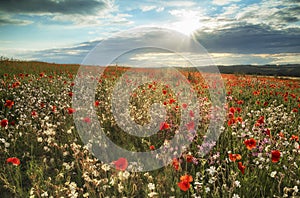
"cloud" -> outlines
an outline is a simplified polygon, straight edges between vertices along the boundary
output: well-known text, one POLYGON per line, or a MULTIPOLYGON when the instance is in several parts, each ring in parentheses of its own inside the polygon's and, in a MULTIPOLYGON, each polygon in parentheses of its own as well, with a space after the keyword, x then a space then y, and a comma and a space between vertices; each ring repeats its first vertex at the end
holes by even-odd
MULTIPOLYGON (((299 29, 279 31, 266 26, 250 25, 246 25, 221 30, 213 33, 199 33, 196 37, 204 47, 208 50, 213 61, 218 65, 247 64, 277 64, 300 63, 299 48, 300 44, 299 29)), ((111 52, 115 52, 116 48, 121 51, 120 46, 127 48, 131 46, 132 51, 129 51, 121 56, 116 58, 111 64, 117 63, 123 65, 130 65, 150 67, 151 66, 189 66, 186 60, 179 56, 178 52, 198 65, 206 65, 212 60, 204 59, 208 57, 205 52, 199 54, 194 45, 184 45, 176 35, 172 36, 168 31, 161 31, 158 29, 153 29, 153 31, 145 31, 133 32, 127 35, 116 36, 105 49, 97 49, 100 56, 104 51, 108 57, 111 52), (164 50, 152 48, 140 49, 136 46, 132 46, 137 41, 139 46, 148 46, 158 47, 163 43, 171 47, 177 48, 176 53, 164 50), (153 40, 159 41, 153 44, 153 40)), ((86 55, 101 41, 84 42, 78 45, 65 48, 49 49, 31 53, 31 59, 50 62, 65 63, 81 63, 86 55)))
POLYGON ((218 5, 223 6, 221 5, 231 4, 229 3, 238 2, 242 0, 213 0, 212 3, 218 5))
POLYGON ((239 23, 234 25, 229 28, 218 29, 213 32, 198 32, 196 36, 197 40, 210 52, 227 53, 250 54, 261 54, 268 53, 266 54, 287 53, 295 53, 299 52, 300 46, 300 28, 291 28, 283 30, 275 30, 268 26, 264 25, 257 25, 251 24, 239 23))
POLYGON ((106 8, 107 5, 106 2, 97 0, 87 0, 89 1, 83 0, 42 0, 44 1, 38 0, 0 0, 0 11, 11 13, 51 13, 74 14, 78 14, 87 15, 91 14, 96 13, 100 10, 106 8))
POLYGON ((299 4, 293 1, 289 1, 263 1, 260 3, 256 3, 240 9, 240 10, 236 15, 236 19, 240 21, 247 21, 248 23, 259 24, 265 24, 273 27, 278 29, 287 28, 291 26, 300 20, 299 16, 300 8, 299 4))
POLYGON ((3 16, 0 15, 0 26, 7 25, 27 25, 32 23, 32 21, 24 20, 15 19, 3 16))
POLYGON ((174 0, 176 1, 161 1, 164 6, 169 7, 180 7, 178 8, 187 7, 192 7, 196 5, 196 2, 192 1, 178 1, 174 0))
POLYGON ((144 12, 150 11, 155 9, 158 7, 154 6, 141 6, 141 10, 144 12))

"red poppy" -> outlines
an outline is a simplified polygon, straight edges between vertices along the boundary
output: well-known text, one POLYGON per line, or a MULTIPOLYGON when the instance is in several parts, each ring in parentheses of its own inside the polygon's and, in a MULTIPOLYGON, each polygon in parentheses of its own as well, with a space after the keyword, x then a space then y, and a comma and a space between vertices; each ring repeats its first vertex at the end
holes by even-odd
POLYGON ((42 108, 46 107, 45 106, 45 103, 41 103, 40 106, 42 108))
POLYGON ((193 156, 189 154, 187 154, 186 157, 186 161, 188 162, 192 162, 193 160, 193 156))
POLYGON ((153 145, 152 144, 149 148, 151 149, 149 150, 155 150, 155 146, 153 145))
POLYGON ((299 136, 293 135, 292 135, 290 139, 292 140, 299 141, 299 136))
POLYGON ((11 100, 6 100, 6 102, 4 106, 9 107, 7 108, 11 108, 14 104, 15 103, 11 100))
POLYGON ((190 186, 190 182, 194 181, 193 180, 193 177, 189 175, 185 175, 180 177, 180 182, 178 184, 179 188, 183 191, 185 191, 189 190, 190 186))
POLYGON ((279 137, 284 138, 284 134, 285 133, 281 132, 277 135, 279 135, 279 137))
POLYGON ((237 160, 241 160, 242 158, 243 157, 239 154, 229 154, 229 157, 230 161, 235 162, 237 160))
POLYGON ((275 163, 277 163, 280 159, 280 155, 281 155, 279 150, 273 150, 271 153, 272 162, 275 163))
POLYGON ((187 131, 194 131, 195 129, 195 125, 194 121, 192 121, 187 124, 186 125, 187 129, 189 130, 187 131))
POLYGON ((91 121, 92 120, 88 117, 84 117, 86 118, 83 118, 83 121, 86 123, 90 123, 91 121))
POLYGON ((68 108, 67 111, 68 109, 68 114, 73 114, 76 110, 72 108, 68 108))
POLYGON ((242 173, 243 174, 244 174, 246 166, 243 165, 242 162, 238 162, 238 168, 242 173))
POLYGON ((187 104, 185 103, 183 103, 182 106, 185 110, 187 108, 187 104))
POLYGON ((235 108, 234 107, 230 107, 229 112, 233 114, 235 113, 235 108))
POLYGON ((163 90, 163 91, 164 96, 167 92, 166 90, 163 90))
POLYGON ((37 117, 37 115, 38 115, 36 111, 32 111, 31 114, 32 117, 37 117))
POLYGON ((254 90, 253 95, 259 95, 260 93, 260 91, 255 91, 254 90))
POLYGON ((3 128, 7 126, 8 124, 8 120, 7 119, 3 119, 2 121, 1 119, 1 127, 3 127, 3 128))
POLYGON ((270 129, 266 129, 266 133, 269 137, 271 134, 271 133, 270 129))
POLYGON ((243 104, 245 102, 243 100, 239 100, 238 99, 237 104, 243 104))
POLYGON ((240 123, 244 122, 243 121, 242 117, 237 117, 236 120, 237 121, 240 123))
POLYGON ((169 100, 169 104, 174 104, 172 103, 176 102, 176 100, 172 98, 170 99, 169 100))
POLYGON ((191 109, 189 113, 190 117, 194 117, 194 113, 191 109))
POLYGON ((297 113, 298 111, 298 109, 296 108, 294 108, 293 107, 292 112, 297 113))
POLYGON ((162 122, 160 125, 160 130, 169 129, 170 127, 168 123, 166 122, 162 122))
POLYGON ((172 165, 175 170, 178 171, 179 169, 180 164, 178 159, 177 158, 173 158, 172 165))
POLYGON ((114 162, 114 164, 117 170, 121 170, 122 171, 126 170, 126 169, 128 166, 128 162, 126 158, 119 158, 118 160, 114 162))
POLYGON ((11 163, 16 166, 20 165, 20 160, 19 159, 15 157, 10 157, 12 158, 8 158, 6 161, 7 163, 11 163))
POLYGON ((52 111, 55 112, 56 110, 56 106, 53 105, 52 107, 52 111))
POLYGON ((94 104, 97 108, 98 107, 100 103, 100 101, 96 100, 94 104))
POLYGON ((229 125, 227 126, 230 126, 236 123, 236 120, 234 118, 230 118, 232 119, 228 120, 227 124, 229 125))
POLYGON ((244 141, 244 143, 246 146, 248 150, 252 150, 252 149, 256 148, 256 140, 252 138, 250 139, 248 139, 244 141))
POLYGON ((73 96, 73 92, 69 92, 68 94, 71 98, 73 96))
POLYGON ((264 123, 264 116, 261 116, 257 121, 256 126, 259 126, 264 123))

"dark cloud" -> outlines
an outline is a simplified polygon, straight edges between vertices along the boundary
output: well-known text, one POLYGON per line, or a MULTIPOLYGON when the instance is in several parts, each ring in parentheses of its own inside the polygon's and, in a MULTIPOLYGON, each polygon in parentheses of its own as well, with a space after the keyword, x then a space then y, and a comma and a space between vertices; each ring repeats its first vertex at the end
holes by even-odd
MULTIPOLYGON (((260 25, 236 24, 235 27, 224 29, 213 32, 199 32, 195 37, 199 42, 202 45, 207 49, 209 53, 227 53, 240 54, 236 57, 239 61, 248 60, 245 62, 250 62, 256 60, 261 63, 266 63, 272 59, 265 59, 267 58, 247 56, 250 54, 269 54, 292 53, 300 53, 300 29, 298 28, 283 30, 274 30, 268 26, 260 25), (242 53, 246 56, 239 57, 242 53), (263 62, 263 58, 266 62, 263 62)), ((39 51, 31 55, 31 58, 42 61, 62 63, 82 63, 85 57, 100 41, 94 41, 92 42, 85 42, 75 46, 67 48, 62 48, 39 51)), ((116 50, 115 46, 119 46, 119 43, 124 43, 125 46, 130 45, 132 39, 141 41, 142 42, 149 42, 154 39, 160 39, 162 43, 164 40, 168 41, 168 39, 175 45, 180 45, 179 39, 170 39, 172 37, 159 31, 154 31, 143 34, 132 35, 132 37, 121 37, 116 40, 106 50, 107 53, 116 50)), ((179 52, 194 52, 192 45, 191 48, 187 49, 183 47, 178 49, 179 52)), ((227 61, 232 62, 230 58, 227 61)))
POLYGON ((74 46, 66 48, 60 48, 50 49, 38 51, 30 55, 29 54, 30 58, 31 59, 48 62, 63 63, 75 63, 80 64, 88 53, 91 50, 101 41, 92 41, 90 42, 84 42, 74 46))
POLYGON ((221 29, 214 32, 209 33, 203 32, 198 32, 196 36, 197 40, 210 52, 234 53, 245 54, 261 54, 265 53, 269 54, 284 53, 296 53, 300 52, 300 28, 289 29, 283 30, 274 30, 267 26, 261 25, 251 25, 246 24, 239 26, 225 29, 221 29))
POLYGON ((8 18, 0 18, 0 26, 5 25, 9 25, 7 24, 14 25, 26 25, 32 22, 28 21, 22 20, 20 20, 8 18))
POLYGON ((83 15, 88 14, 92 14, 101 9, 105 8, 106 4, 102 1, 96 0, 0 0, 0 11, 8 13, 51 13, 74 14, 81 14, 83 15))
POLYGON ((300 6, 294 6, 296 7, 291 7, 284 9, 281 10, 275 13, 271 17, 279 19, 279 20, 284 22, 291 23, 300 21, 299 15, 300 11, 300 6))

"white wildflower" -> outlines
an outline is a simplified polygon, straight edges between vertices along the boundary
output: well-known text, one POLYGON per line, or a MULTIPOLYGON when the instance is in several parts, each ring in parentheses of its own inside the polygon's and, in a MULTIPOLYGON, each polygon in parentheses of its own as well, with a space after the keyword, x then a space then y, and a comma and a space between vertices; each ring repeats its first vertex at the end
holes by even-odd
POLYGON ((273 179, 277 173, 277 171, 272 171, 274 172, 270 172, 272 173, 270 175, 273 179))

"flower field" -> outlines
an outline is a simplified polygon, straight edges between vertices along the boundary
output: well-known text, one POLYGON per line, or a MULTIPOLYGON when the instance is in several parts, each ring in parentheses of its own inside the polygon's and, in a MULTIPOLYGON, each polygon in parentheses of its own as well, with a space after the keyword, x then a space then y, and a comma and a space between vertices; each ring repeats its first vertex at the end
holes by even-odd
MULTIPOLYGON (((194 112, 200 112, 200 123, 189 123, 186 128, 187 137, 190 133, 196 133, 190 140, 190 145, 180 157, 174 157, 166 167, 146 172, 129 172, 132 167, 139 169, 139 163, 131 162, 125 158, 117 158, 109 164, 103 163, 93 156, 79 136, 72 116, 79 110, 72 107, 73 87, 78 65, 58 65, 34 62, 19 62, 1 61, 0 69, 0 197, 201 197, 300 197, 300 148, 299 144, 300 126, 300 80, 226 74, 222 75, 226 91, 226 104, 220 108, 225 109, 226 114, 220 137, 209 145, 202 144, 207 129, 212 118, 207 116, 211 105, 208 87, 198 73, 187 70, 180 71, 190 82, 200 104, 198 111, 189 110, 189 117, 195 117, 194 112), (206 145, 213 148, 204 156, 200 154, 206 145)), ((160 102, 167 110, 167 119, 159 124, 159 132, 146 138, 137 137, 127 134, 117 125, 111 112, 110 97, 117 80, 128 69, 120 67, 111 67, 106 69, 103 75, 97 79, 98 85, 93 106, 97 111, 98 118, 106 134, 112 141, 128 150, 150 152, 160 147, 166 147, 168 151, 177 152, 178 148, 170 148, 169 141, 175 136, 179 123, 178 118, 181 109, 189 108, 189 104, 179 102, 176 96, 168 86, 162 82, 150 82, 138 87, 131 94, 130 103, 132 108, 130 112, 131 117, 137 124, 145 124, 151 119, 147 113, 152 102, 160 102)), ((83 117, 80 121, 87 125, 92 124, 90 117, 83 117)), ((127 83, 135 83, 129 79, 127 83)))

